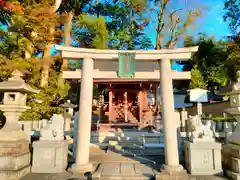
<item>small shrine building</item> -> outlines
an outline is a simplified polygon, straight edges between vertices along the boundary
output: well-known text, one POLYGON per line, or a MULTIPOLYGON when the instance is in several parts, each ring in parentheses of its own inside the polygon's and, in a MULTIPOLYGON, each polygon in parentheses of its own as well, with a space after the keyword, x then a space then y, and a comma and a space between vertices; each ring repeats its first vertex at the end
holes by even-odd
POLYGON ((66 47, 57 45, 56 49, 61 52, 61 56, 65 59, 73 59, 78 60, 83 59, 83 63, 81 71, 64 72, 63 76, 66 79, 81 79, 80 101, 78 125, 78 139, 76 161, 74 168, 76 172, 88 172, 92 167, 89 161, 90 152, 89 148, 90 144, 91 132, 92 108, 93 92, 93 83, 104 84, 109 87, 109 96, 110 120, 113 120, 114 115, 113 112, 122 112, 122 108, 125 111, 124 116, 124 120, 128 120, 127 112, 129 107, 128 103, 133 102, 136 96, 138 99, 140 111, 139 115, 141 121, 141 110, 146 103, 146 99, 145 90, 149 88, 155 89, 160 83, 160 91, 162 111, 162 118, 164 122, 164 142, 166 145, 164 149, 165 151, 165 171, 178 172, 183 171, 183 168, 179 163, 179 157, 178 150, 176 116, 174 110, 173 85, 171 80, 175 79, 190 79, 190 72, 180 72, 172 71, 171 66, 171 60, 183 61, 191 58, 192 53, 197 51, 199 47, 194 47, 173 49, 151 50, 133 50, 129 51, 119 50, 108 50, 90 49, 70 47, 66 47), (118 104, 121 110, 112 110, 118 104))

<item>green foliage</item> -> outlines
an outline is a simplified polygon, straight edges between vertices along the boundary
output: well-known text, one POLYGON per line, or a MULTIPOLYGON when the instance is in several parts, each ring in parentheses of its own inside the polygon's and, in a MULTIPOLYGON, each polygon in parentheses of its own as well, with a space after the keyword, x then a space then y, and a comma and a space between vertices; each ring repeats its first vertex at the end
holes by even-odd
POLYGON ((240 33, 239 26, 240 28, 240 1, 238 0, 225 0, 225 5, 224 9, 226 13, 224 16, 224 20, 227 22, 228 22, 230 28, 233 34, 234 35, 235 35, 240 33))
POLYGON ((206 118, 203 118, 203 120, 212 120, 216 122, 237 122, 235 121, 237 120, 232 117, 225 117, 221 116, 223 117, 219 116, 221 117, 218 116, 216 117, 208 118, 210 117, 206 118))
MULTIPOLYGON (((203 77, 203 82, 205 82, 206 86, 207 89, 211 90, 215 90, 225 86, 228 84, 230 79, 227 72, 228 72, 227 60, 228 56, 229 53, 227 48, 226 43, 220 41, 218 42, 213 38, 209 38, 202 34, 200 34, 200 37, 196 40, 194 42, 193 38, 189 37, 187 38, 185 42, 185 46, 189 46, 198 45, 199 49, 197 53, 195 53, 189 62, 189 63, 191 63, 186 65, 187 69, 192 66, 193 67, 198 68, 199 71, 203 77)), ((198 80, 193 80, 194 76, 193 78, 192 76, 192 81, 196 81, 198 80)))
POLYGON ((228 71, 227 70, 228 75, 232 81, 236 81, 236 72, 240 70, 240 1, 238 0, 225 0, 225 5, 224 9, 226 13, 224 16, 224 20, 229 23, 229 27, 232 33, 230 37, 229 36, 230 42, 229 41, 228 44, 229 55, 227 59, 227 63, 228 71))
POLYGON ((40 68, 37 68, 36 65, 33 65, 31 71, 30 71, 24 75, 27 76, 26 82, 36 88, 41 90, 40 93, 28 96, 30 100, 28 101, 27 105, 31 107, 31 110, 26 111, 21 117, 22 120, 27 120, 46 119, 50 119, 54 113, 58 114, 63 112, 63 109, 57 106, 65 99, 65 98, 68 94, 68 91, 70 87, 68 83, 65 82, 64 87, 65 88, 59 88, 58 85, 58 79, 59 73, 55 69, 51 69, 51 71, 49 75, 49 83, 47 87, 41 88, 39 83, 41 78, 41 73, 40 68), (42 101, 42 103, 40 104, 36 102, 31 100, 32 99, 38 99, 42 101))
MULTIPOLYGON (((25 81, 34 88, 40 90, 40 93, 31 95, 28 95, 28 99, 27 104, 32 109, 25 111, 21 117, 22 120, 36 120, 46 118, 44 119, 49 119, 54 113, 58 113, 62 112, 62 108, 58 107, 61 101, 65 99, 65 98, 68 94, 69 86, 69 84, 65 82, 64 87, 65 88, 59 88, 57 83, 59 72, 55 71, 58 70, 53 66, 50 73, 49 82, 49 86, 42 88, 40 87, 41 71, 41 66, 37 63, 32 61, 26 60, 24 60, 24 64, 29 64, 24 68, 25 72, 24 77, 25 81), (40 104, 34 101, 34 99, 37 99, 42 101, 42 103, 40 104)), ((8 66, 3 69, 1 69, 0 77, 1 81, 5 80, 10 77, 12 69, 11 66, 8 66)), ((22 68, 23 70, 23 65, 22 68)))
POLYGON ((9 21, 8 32, 0 31, 0 81, 7 80, 11 75, 12 69, 18 69, 23 72, 25 81, 34 88, 40 90, 40 94, 29 95, 27 105, 31 107, 31 109, 27 111, 22 115, 21 119, 26 120, 41 119, 45 118, 49 119, 53 113, 58 113, 62 111, 62 108, 58 107, 59 103, 68 95, 69 84, 65 83, 63 88, 58 88, 57 82, 60 71, 61 62, 53 60, 53 64, 51 68, 49 80, 49 86, 44 88, 40 88, 41 70, 42 60, 31 58, 26 59, 25 56, 26 51, 30 54, 40 51, 45 48, 45 45, 51 42, 53 38, 49 36, 48 29, 53 25, 57 25, 58 17, 51 13, 47 5, 39 4, 34 4, 30 5, 20 4, 16 0, 15 4, 22 5, 22 11, 16 11, 12 12, 9 21), (41 105, 34 101, 34 97, 42 101, 41 105))
POLYGON ((200 70, 199 70, 197 65, 195 65, 191 72, 191 76, 190 89, 198 88, 205 89, 206 89, 206 82, 205 84, 204 78, 201 73, 200 70))
POLYGON ((101 17, 97 18, 93 16, 85 15, 81 15, 77 17, 76 20, 75 25, 76 23, 75 31, 76 33, 75 34, 80 43, 85 41, 85 45, 82 46, 87 47, 102 49, 106 49, 107 48, 108 38, 108 31, 107 31, 104 17, 101 17), (81 30, 85 31, 79 35, 78 32, 81 31, 81 30), (87 41, 83 39, 87 38, 87 41))
POLYGON ((98 17, 103 16, 107 19, 106 23, 108 32, 108 47, 111 49, 148 49, 153 48, 150 38, 145 35, 144 29, 148 24, 148 20, 145 13, 147 1, 143 0, 123 1, 118 1, 101 3, 91 4, 90 8, 88 9, 88 13, 98 17))

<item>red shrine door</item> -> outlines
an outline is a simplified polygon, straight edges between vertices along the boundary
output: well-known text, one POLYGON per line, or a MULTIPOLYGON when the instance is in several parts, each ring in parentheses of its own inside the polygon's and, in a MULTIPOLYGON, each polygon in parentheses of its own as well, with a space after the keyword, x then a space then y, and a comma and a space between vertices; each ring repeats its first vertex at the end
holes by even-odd
POLYGON ((138 103, 137 96, 138 92, 135 91, 127 92, 122 91, 118 90, 112 90, 113 95, 112 102, 111 114, 111 119, 110 121, 117 123, 123 122, 134 123, 139 121, 139 117, 138 103))

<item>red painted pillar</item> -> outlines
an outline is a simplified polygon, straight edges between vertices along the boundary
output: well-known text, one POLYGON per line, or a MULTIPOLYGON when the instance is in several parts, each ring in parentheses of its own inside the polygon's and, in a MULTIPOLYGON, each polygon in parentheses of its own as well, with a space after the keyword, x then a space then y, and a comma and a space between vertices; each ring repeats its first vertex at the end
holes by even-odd
POLYGON ((109 90, 109 117, 108 118, 110 123, 112 120, 112 104, 113 94, 112 90, 109 90))
POLYGON ((139 91, 138 94, 138 99, 139 113, 139 121, 141 122, 143 118, 143 113, 142 100, 142 91, 139 91))

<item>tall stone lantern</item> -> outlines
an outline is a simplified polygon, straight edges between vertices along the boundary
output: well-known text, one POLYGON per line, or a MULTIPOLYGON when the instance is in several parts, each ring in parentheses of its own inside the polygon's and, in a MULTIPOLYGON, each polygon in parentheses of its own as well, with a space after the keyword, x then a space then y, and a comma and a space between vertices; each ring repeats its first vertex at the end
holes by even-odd
POLYGON ((64 108, 64 114, 63 112, 64 120, 64 131, 70 131, 71 129, 71 124, 73 117, 73 109, 77 107, 77 105, 72 104, 70 100, 66 100, 68 101, 63 104, 59 104, 61 105, 59 106, 64 108))
POLYGON ((226 109, 225 111, 229 114, 233 116, 237 121, 238 123, 235 130, 229 138, 229 140, 228 138, 229 143, 237 144, 240 145, 240 72, 239 70, 237 74, 238 78, 238 81, 233 86, 232 92, 230 94, 230 104, 231 108, 226 109))
POLYGON ((230 94, 230 104, 231 108, 226 109, 225 111, 229 114, 233 116, 238 122, 235 130, 232 134, 228 139, 228 143, 223 146, 222 154, 223 158, 223 165, 228 176, 235 180, 239 180, 240 178, 240 71, 238 71, 237 76, 238 76, 238 80, 234 85, 231 93, 230 94))
POLYGON ((23 176, 30 172, 30 155, 29 148, 28 135, 21 131, 19 126, 18 121, 23 112, 31 108, 26 106, 27 94, 32 93, 38 93, 39 91, 32 88, 23 81, 22 77, 22 73, 16 70, 12 72, 12 77, 5 81, 0 83, 0 92, 4 93, 3 102, 0 106, 0 110, 3 111, 6 118, 6 122, 4 126, 0 131, 0 168, 1 180, 14 180, 19 179, 23 176))

